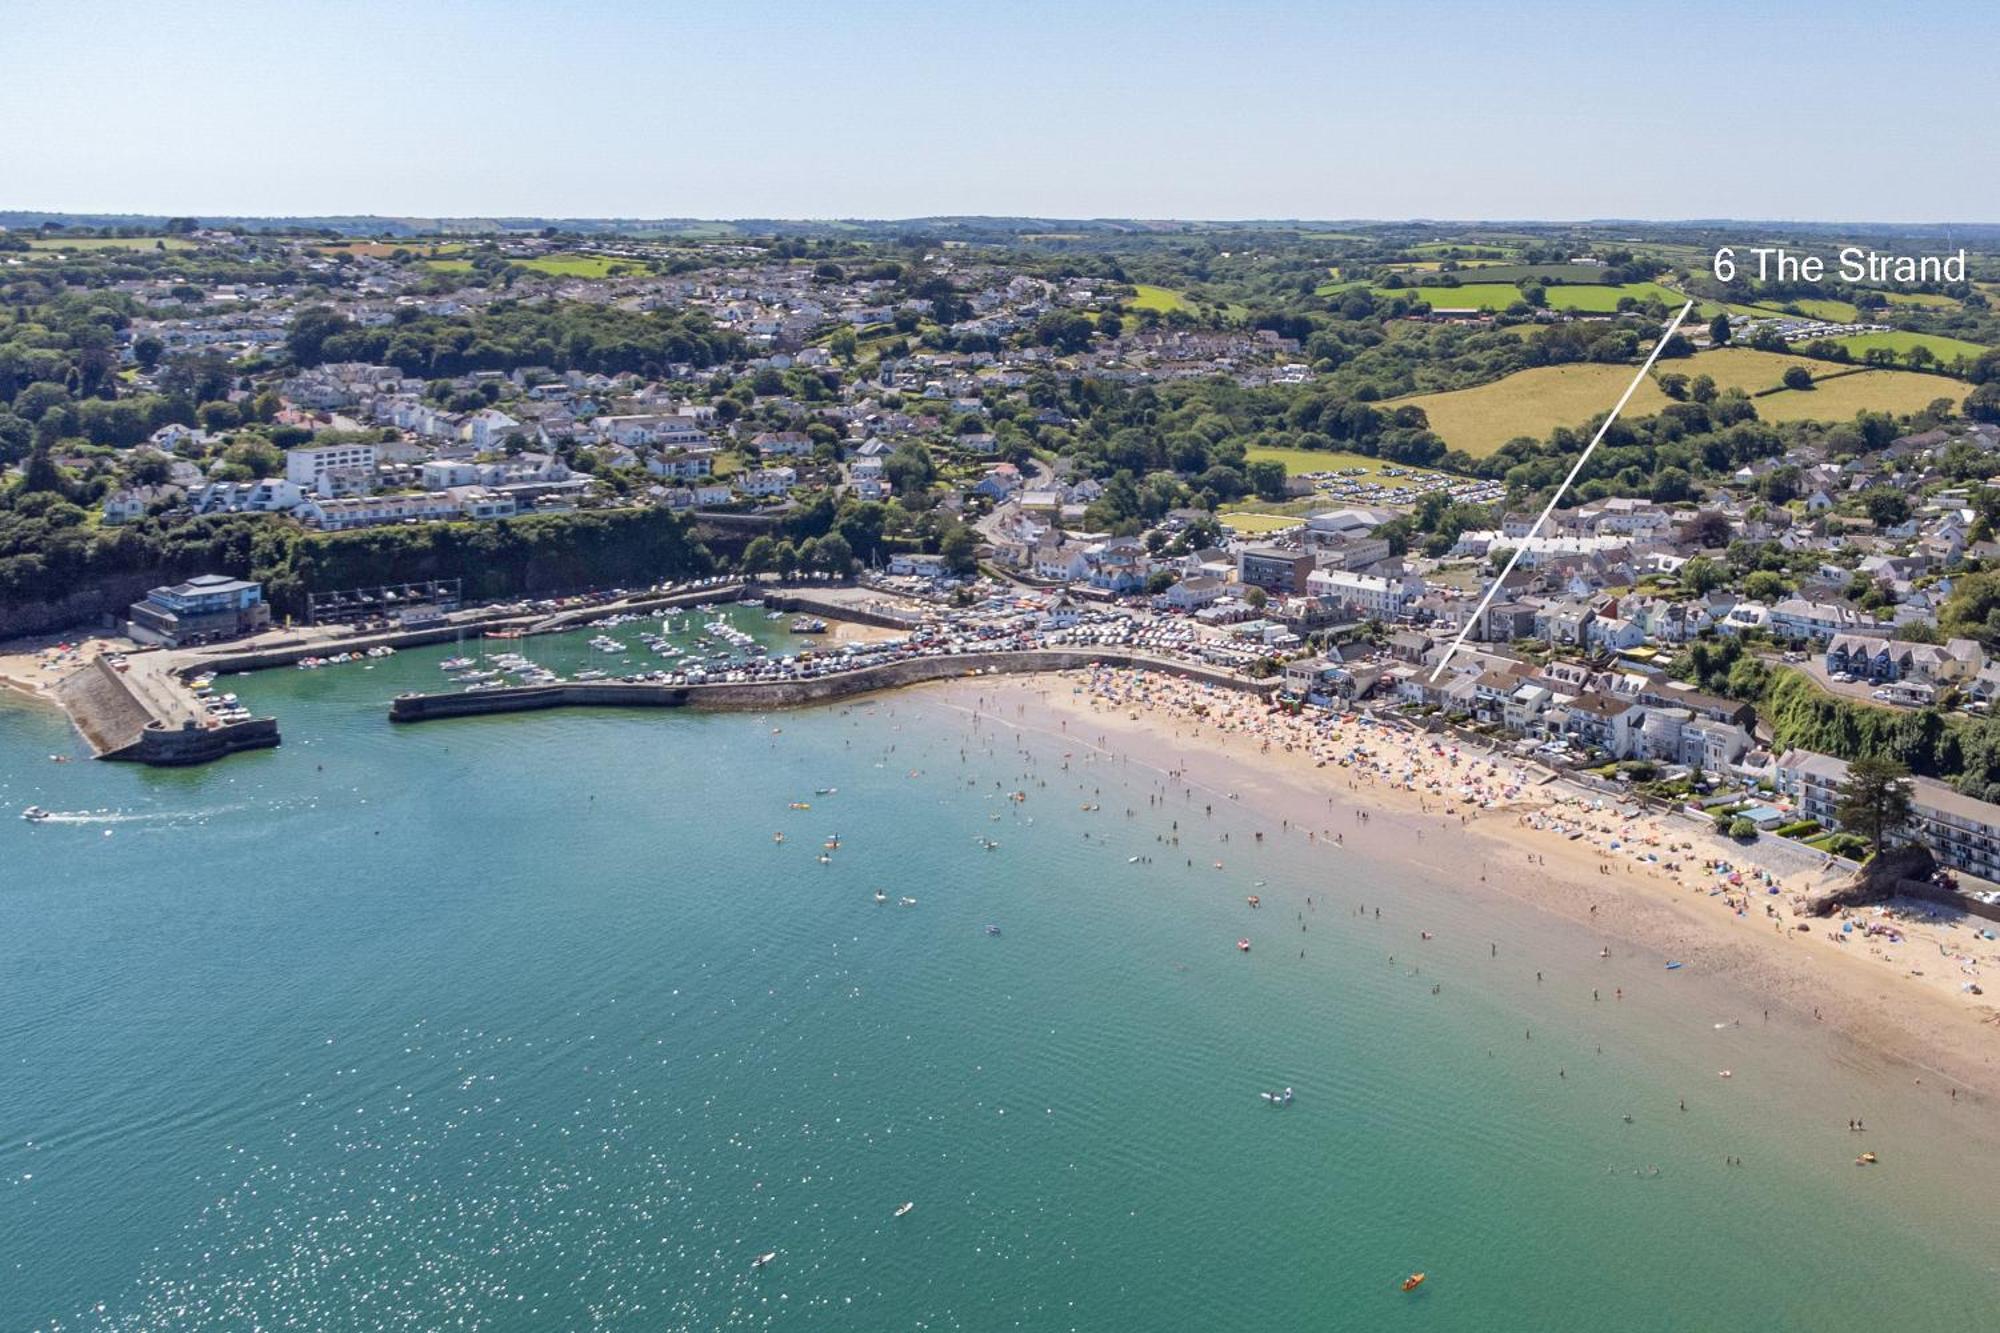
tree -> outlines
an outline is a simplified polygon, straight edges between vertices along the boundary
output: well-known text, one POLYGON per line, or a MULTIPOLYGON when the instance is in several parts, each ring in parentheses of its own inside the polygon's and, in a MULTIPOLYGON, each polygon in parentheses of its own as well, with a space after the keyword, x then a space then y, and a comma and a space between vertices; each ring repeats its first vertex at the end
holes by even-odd
POLYGON ((1245 469, 1246 479, 1259 498, 1269 501, 1279 501, 1285 499, 1287 478, 1285 465, 1280 461, 1273 459, 1261 459, 1246 463, 1245 469))
POLYGON ((1903 492, 1887 486, 1872 489, 1864 496, 1868 515, 1878 527, 1891 527, 1906 521, 1910 514, 1909 500, 1903 492))
POLYGON ((743 566, 745 572, 753 575, 774 571, 776 567, 777 543, 768 535, 759 535, 750 542, 744 551, 743 566))
POLYGON ((1727 345, 1732 337, 1729 318, 1726 312, 1720 312, 1710 321, 1709 330, 1712 343, 1718 347, 1727 345))
POLYGON ((959 523, 946 534, 940 544, 940 552, 948 569, 955 574, 970 575, 976 571, 978 540, 976 533, 968 526, 959 523))
POLYGON ((1262 610, 1268 603, 1269 599, 1267 591, 1262 587, 1253 585, 1245 591, 1244 600, 1248 606, 1255 610, 1262 610))
POLYGON ((1702 596, 1720 586, 1725 580, 1724 569, 1713 560, 1705 556, 1695 556, 1686 562, 1677 573, 1682 587, 1692 595, 1702 596))
POLYGON ((1810 390, 1813 386, 1813 379, 1809 370, 1804 366, 1794 365, 1786 368, 1781 377, 1782 383, 1786 388, 1794 390, 1810 390))
POLYGON ((1912 816, 1913 788, 1908 767, 1900 761, 1882 755, 1863 755, 1850 762, 1848 775, 1837 790, 1835 815, 1845 830, 1864 836, 1875 851, 1883 850, 1886 839, 1904 827, 1912 816))

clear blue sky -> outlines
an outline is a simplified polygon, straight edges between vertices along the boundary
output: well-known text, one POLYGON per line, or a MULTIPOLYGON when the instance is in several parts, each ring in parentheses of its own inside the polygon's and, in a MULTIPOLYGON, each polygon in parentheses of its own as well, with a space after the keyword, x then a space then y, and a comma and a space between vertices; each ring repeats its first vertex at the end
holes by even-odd
POLYGON ((212 214, 891 217, 941 213, 1165 217, 1572 218, 1605 216, 2000 221, 2000 136, 1990 130, 2000 5, 1988 0, 1910 6, 1852 3, 1275 3, 1256 0, 972 3, 613 0, 261 0, 0 0, 0 32, 12 54, 0 79, 0 208, 212 214))

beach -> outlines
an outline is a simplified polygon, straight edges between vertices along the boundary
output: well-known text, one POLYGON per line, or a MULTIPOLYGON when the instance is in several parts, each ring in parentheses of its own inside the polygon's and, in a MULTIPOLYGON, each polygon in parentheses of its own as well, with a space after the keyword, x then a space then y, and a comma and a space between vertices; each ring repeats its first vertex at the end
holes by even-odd
POLYGON ((1809 919, 1798 908, 1803 892, 1833 878, 1796 850, 1804 867, 1786 875, 1757 869, 1746 849, 1691 819, 1646 812, 1556 779, 1513 756, 1431 733, 1316 709, 1289 716, 1253 698, 1158 674, 1103 668, 1048 677, 936 685, 956 707, 978 709, 1016 725, 1042 726, 1265 816, 1266 836, 1301 840, 1335 858, 1345 850, 1396 857, 1470 894, 1504 895, 1595 930, 1620 955, 1636 948, 1729 983, 1760 1003, 1831 1031, 1945 1100, 1990 1104, 2000 1093, 1993 997, 1968 990, 2000 976, 2000 931, 1979 917, 1956 920, 1912 900, 1809 919))

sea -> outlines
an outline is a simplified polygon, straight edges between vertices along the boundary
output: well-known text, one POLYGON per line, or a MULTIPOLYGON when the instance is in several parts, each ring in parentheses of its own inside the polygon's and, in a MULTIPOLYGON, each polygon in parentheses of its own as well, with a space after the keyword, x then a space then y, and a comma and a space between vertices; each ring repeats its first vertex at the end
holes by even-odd
MULTIPOLYGON (((445 683, 437 663, 477 642, 326 668, 225 676, 216 686, 281 719, 282 747, 184 771, 93 763, 61 715, 29 699, 0 698, 0 1330, 611 1330, 1972 1329, 2000 1320, 1992 1107, 1950 1104, 1896 1067, 1704 975, 1621 947, 1608 964, 1589 931, 1379 852, 1304 844, 1254 806, 1097 751, 1025 703, 983 708, 975 683, 770 714, 582 710, 392 725, 389 698, 445 683)), ((586 646, 593 631, 508 644, 560 670, 636 667, 586 646)), ((780 652, 797 648, 783 625, 742 607, 726 614, 780 652)))

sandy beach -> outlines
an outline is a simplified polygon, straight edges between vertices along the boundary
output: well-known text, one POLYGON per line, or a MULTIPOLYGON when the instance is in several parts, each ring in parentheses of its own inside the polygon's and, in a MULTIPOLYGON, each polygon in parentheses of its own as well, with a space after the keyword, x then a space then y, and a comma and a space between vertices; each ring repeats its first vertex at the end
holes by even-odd
POLYGON ((1769 847, 1761 869, 1750 851, 1690 818, 1661 816, 1561 782, 1514 756, 1360 717, 1312 710, 1293 717, 1240 694, 1158 674, 1101 668, 1088 672, 936 685, 952 706, 978 710, 1014 725, 1055 732, 1266 816, 1266 835, 1396 857, 1468 892, 1500 894, 1587 926, 1603 938, 1678 962, 1689 971, 1720 978, 1761 1002, 1859 1044, 1941 1098, 2000 1098, 2000 1014, 1991 995, 1972 992, 2000 976, 2000 928, 1980 918, 1952 919, 1917 902, 1899 902, 1820 919, 1802 914, 1801 896, 1830 875, 1806 848, 1769 847))
POLYGON ((0 643, 0 687, 45 698, 58 682, 102 653, 130 651, 133 645, 129 639, 99 634, 76 637, 43 636, 0 643))

